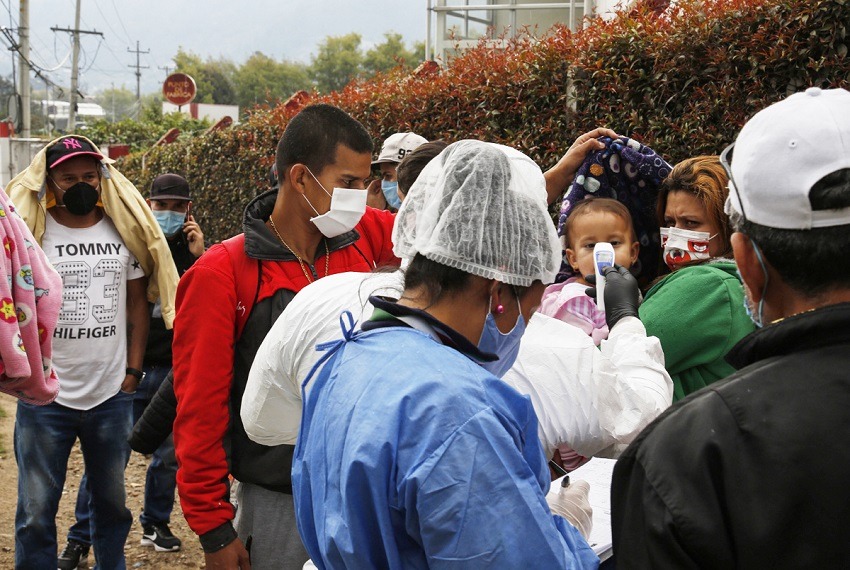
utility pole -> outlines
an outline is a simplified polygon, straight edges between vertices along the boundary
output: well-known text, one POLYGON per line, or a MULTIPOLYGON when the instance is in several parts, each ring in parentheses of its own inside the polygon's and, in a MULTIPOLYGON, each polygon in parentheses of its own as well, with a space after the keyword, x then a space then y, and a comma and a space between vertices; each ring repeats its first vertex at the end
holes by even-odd
POLYGON ((72 132, 75 130, 78 92, 78 86, 80 39, 80 34, 89 34, 103 36, 103 34, 94 30, 90 31, 80 30, 80 22, 81 0, 76 0, 75 23, 73 29, 52 27, 51 31, 65 31, 73 34, 73 45, 72 62, 71 85, 70 102, 68 122, 66 128, 66 132, 72 132))
POLYGON ((170 72, 169 74, 171 67, 169 66, 165 66, 163 67, 158 67, 158 69, 166 71, 165 72, 167 78, 170 74, 170 72))
POLYGON ((20 47, 19 56, 20 60, 19 71, 19 81, 21 97, 21 134, 23 138, 29 138, 31 135, 31 104, 30 73, 29 54, 30 50, 29 35, 29 4, 28 0, 20 0, 19 29, 19 37, 20 47))
POLYGON ((81 5, 81 0, 76 0, 75 21, 74 25, 72 65, 70 102, 69 111, 68 123, 66 127, 66 132, 75 132, 77 101, 78 79, 78 69, 80 45, 79 33, 81 5))
POLYGON ((47 104, 42 106, 44 107, 43 113, 44 127, 46 131, 49 139, 51 137, 52 131, 52 127, 49 119, 51 103, 51 91, 52 87, 46 77, 43 77, 45 85, 46 96, 47 100, 47 104))
POLYGON ((141 42, 137 41, 136 50, 126 49, 130 53, 136 53, 136 65, 131 64, 127 66, 136 69, 135 73, 137 81, 137 87, 136 92, 137 98, 137 102, 140 102, 140 82, 141 74, 140 69, 149 69, 149 66, 140 66, 140 54, 145 54, 150 53, 150 50, 140 50, 139 43, 141 42))

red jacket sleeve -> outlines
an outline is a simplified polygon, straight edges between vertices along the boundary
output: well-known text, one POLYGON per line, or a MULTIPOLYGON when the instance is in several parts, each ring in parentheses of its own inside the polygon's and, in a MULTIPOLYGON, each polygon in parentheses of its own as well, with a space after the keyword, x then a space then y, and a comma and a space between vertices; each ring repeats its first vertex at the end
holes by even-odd
POLYGON ((206 252, 180 280, 176 300, 177 315, 175 320, 173 347, 174 391, 177 398, 177 414, 174 423, 174 440, 178 464, 177 483, 182 508, 188 524, 196 534, 202 535, 234 519, 234 508, 229 502, 227 479, 229 472, 223 440, 230 422, 229 407, 233 374, 236 292, 229 255, 223 246, 215 245, 206 252))
POLYGON ((393 252, 392 233, 395 217, 395 215, 387 210, 379 210, 367 207, 367 211, 362 220, 363 231, 362 234, 369 242, 375 258, 375 262, 378 266, 387 265, 399 266, 400 261, 393 252))

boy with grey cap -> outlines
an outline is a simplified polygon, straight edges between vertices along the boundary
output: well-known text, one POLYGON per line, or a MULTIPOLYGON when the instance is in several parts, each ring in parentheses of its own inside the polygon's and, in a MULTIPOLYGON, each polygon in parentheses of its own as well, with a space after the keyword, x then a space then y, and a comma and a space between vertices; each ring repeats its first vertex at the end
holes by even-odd
POLYGON ((373 167, 377 166, 381 174, 380 178, 373 181, 368 188, 368 198, 367 205, 380 209, 390 209, 395 212, 401 205, 401 199, 398 193, 398 184, 396 172, 396 168, 403 158, 428 140, 412 132, 394 133, 384 141, 378 158, 371 163, 373 167))
POLYGON ((628 448, 615 467, 612 491, 614 544, 618 568, 842 568, 850 556, 850 499, 846 490, 850 474, 850 334, 850 142, 850 91, 811 88, 762 110, 746 123, 734 144, 720 155, 731 181, 726 209, 737 232, 731 236, 735 259, 744 284, 748 310, 758 328, 732 348, 727 358, 739 371, 673 405, 628 448))

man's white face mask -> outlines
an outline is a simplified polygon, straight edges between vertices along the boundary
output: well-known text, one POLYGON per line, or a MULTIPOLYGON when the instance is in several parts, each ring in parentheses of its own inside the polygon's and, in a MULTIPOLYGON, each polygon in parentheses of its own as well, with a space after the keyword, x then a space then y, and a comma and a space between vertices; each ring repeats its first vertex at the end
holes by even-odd
POLYGON ((326 213, 320 214, 310 202, 306 195, 302 195, 317 215, 310 220, 326 238, 333 238, 350 231, 355 227, 365 213, 367 202, 367 192, 362 189, 334 188, 333 193, 328 192, 308 168, 308 171, 317 183, 331 198, 330 208, 326 213))

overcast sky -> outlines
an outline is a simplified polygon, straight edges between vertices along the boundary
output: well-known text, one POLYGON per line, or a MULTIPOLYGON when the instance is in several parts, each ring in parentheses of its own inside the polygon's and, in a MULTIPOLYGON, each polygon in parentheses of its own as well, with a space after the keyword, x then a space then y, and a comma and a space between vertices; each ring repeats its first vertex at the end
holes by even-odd
MULTIPOLYGON (((326 37, 356 32, 362 34, 365 49, 383 41, 384 32, 400 32, 408 45, 426 38, 426 0, 81 0, 81 29, 102 31, 104 39, 91 35, 82 35, 80 61, 82 93, 87 94, 115 85, 135 91, 135 70, 127 66, 135 63, 135 54, 129 53, 128 48, 135 50, 138 39, 141 50, 150 50, 149 54, 141 54, 141 63, 150 69, 142 69, 141 90, 143 94, 160 90, 166 66, 174 66, 171 60, 179 46, 202 56, 224 57, 240 63, 256 50, 276 58, 308 62, 317 45, 326 37)), ((75 0, 30 0, 31 58, 35 64, 52 71, 46 74, 57 84, 70 86, 71 38, 69 33, 50 31, 51 27, 73 28, 75 0)), ((20 0, 0 0, 0 25, 17 30, 20 0)), ((3 49, 0 53, 0 74, 8 76, 12 69, 12 52, 3 49)), ((43 89, 43 83, 33 77, 33 89, 43 89)))

